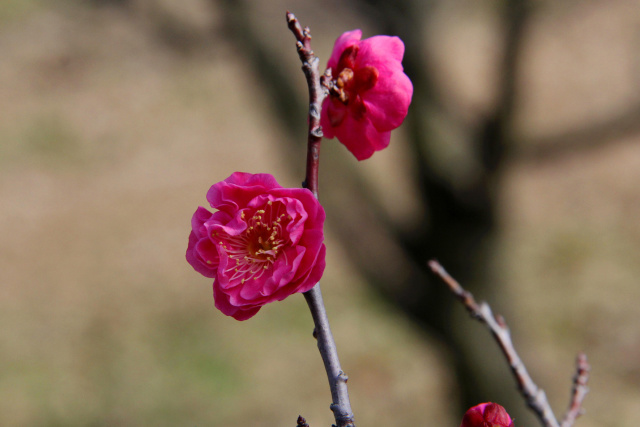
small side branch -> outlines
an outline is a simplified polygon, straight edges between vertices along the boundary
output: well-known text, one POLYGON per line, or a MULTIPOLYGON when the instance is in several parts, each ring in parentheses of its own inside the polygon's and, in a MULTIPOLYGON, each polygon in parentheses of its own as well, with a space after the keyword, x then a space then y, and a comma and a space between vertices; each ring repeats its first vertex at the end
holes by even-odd
POLYGON ((559 424, 548 402, 545 392, 535 384, 528 373, 524 364, 518 355, 513 345, 509 330, 502 316, 494 315, 489 305, 485 302, 477 303, 472 294, 466 290, 436 261, 429 261, 429 268, 449 287, 457 299, 461 301, 469 312, 474 318, 487 325, 509 363, 513 374, 518 384, 518 388, 529 406, 536 414, 544 427, 571 427, 581 411, 582 402, 587 391, 586 385, 588 377, 589 366, 584 355, 580 355, 578 361, 578 372, 575 377, 572 398, 569 410, 562 423, 559 424))
MULTIPOLYGON (((309 189, 318 199, 318 183, 320 144, 323 136, 320 124, 320 115, 323 101, 326 94, 327 81, 330 77, 321 75, 319 71, 319 59, 314 55, 310 45, 311 37, 309 28, 303 29, 296 17, 288 11, 286 17, 289 28, 295 36, 297 50, 307 82, 309 91, 308 136, 306 172, 304 187, 309 189)), ((337 350, 330 326, 319 283, 303 294, 311 312, 315 327, 314 332, 327 374, 332 397, 332 403, 330 408, 333 412, 337 427, 355 427, 354 418, 351 407, 347 387, 347 377, 342 370, 338 356, 337 350)))
POLYGON ((580 353, 577 358, 576 363, 576 373, 573 382, 572 394, 569 406, 561 424, 561 427, 571 427, 575 421, 583 412, 582 403, 589 390, 587 385, 591 368, 584 353, 580 353))

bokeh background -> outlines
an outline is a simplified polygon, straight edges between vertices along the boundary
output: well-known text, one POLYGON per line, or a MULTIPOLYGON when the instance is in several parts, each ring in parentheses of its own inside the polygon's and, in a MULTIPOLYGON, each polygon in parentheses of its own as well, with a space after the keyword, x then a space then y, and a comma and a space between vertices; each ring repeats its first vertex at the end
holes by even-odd
POLYGON ((405 68, 415 85, 414 101, 404 126, 393 134, 391 147, 360 164, 335 140, 323 143, 320 194, 328 213, 328 265, 322 288, 350 389, 357 425, 458 426, 464 407, 487 400, 502 402, 521 427, 539 425, 528 412, 489 333, 466 313, 426 271, 426 260, 436 256, 458 279, 507 318, 517 346, 535 381, 545 389, 558 417, 566 410, 577 351, 586 351, 594 368, 580 426, 633 427, 640 418, 640 92, 640 3, 636 0, 449 0, 250 1, 246 0, 3 0, 0 11, 0 426, 293 426, 299 413, 314 427, 331 425, 330 394, 312 334, 312 322, 302 295, 265 307, 255 318, 243 323, 224 316, 213 307, 210 281, 196 274, 184 260, 191 215, 211 185, 237 170, 273 173, 283 186, 299 186, 304 174, 306 88, 292 37, 285 25, 285 10, 291 10, 312 30, 314 49, 324 65, 337 35, 360 27, 366 36, 394 33, 406 42, 405 68))

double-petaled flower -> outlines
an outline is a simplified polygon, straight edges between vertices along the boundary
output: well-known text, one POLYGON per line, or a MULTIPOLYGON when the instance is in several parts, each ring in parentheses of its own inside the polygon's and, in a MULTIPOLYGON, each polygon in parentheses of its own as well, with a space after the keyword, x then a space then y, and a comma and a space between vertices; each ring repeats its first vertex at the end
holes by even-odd
POLYGON ((398 37, 376 36, 361 41, 361 30, 355 30, 345 33, 337 39, 327 66, 331 70, 334 80, 329 95, 323 102, 321 120, 324 136, 328 138, 335 137, 349 149, 359 161, 372 157, 374 152, 386 148, 389 144, 391 131, 399 126, 406 116, 413 92, 412 83, 403 70, 402 61, 404 53, 404 44, 398 37))
POLYGON ((320 279, 325 267, 325 251, 323 229, 325 214, 323 208, 309 190, 300 188, 292 189, 281 187, 270 174, 252 174, 236 172, 224 181, 214 184, 207 193, 207 200, 217 211, 213 213, 202 207, 198 208, 192 217, 192 230, 190 234, 186 257, 195 270, 207 277, 214 278, 213 291, 215 306, 225 314, 239 320, 245 320, 255 315, 263 305, 275 301, 279 301, 294 293, 309 291, 320 279))

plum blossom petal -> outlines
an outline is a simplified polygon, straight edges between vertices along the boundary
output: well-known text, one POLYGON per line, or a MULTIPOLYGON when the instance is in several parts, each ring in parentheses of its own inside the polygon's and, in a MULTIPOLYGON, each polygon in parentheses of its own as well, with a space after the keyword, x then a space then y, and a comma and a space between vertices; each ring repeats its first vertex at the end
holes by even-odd
POLYGON ((344 33, 335 41, 332 53, 328 62, 327 68, 336 68, 343 52, 348 48, 359 43, 362 36, 362 32, 359 28, 355 30, 349 31, 344 33))
POLYGON ((399 37, 393 36, 375 36, 361 41, 359 45, 360 47, 360 54, 368 58, 370 64, 380 69, 382 67, 393 67, 402 71, 402 67, 401 62, 403 58, 405 50, 404 44, 399 37), (384 52, 384 56, 375 53, 377 52, 384 52))
POLYGON ((214 301, 215 307, 225 314, 234 318, 241 321, 246 320, 254 316, 259 311, 260 307, 255 307, 244 309, 241 307, 234 306, 230 303, 228 295, 221 292, 215 287, 213 289, 214 297, 214 301))
POLYGON ((335 129, 335 135, 358 160, 364 160, 370 158, 374 152, 386 148, 390 142, 390 131, 379 131, 373 126, 369 120, 357 120, 350 116, 345 119, 344 125, 335 129))
POLYGON ((225 314, 240 320, 245 320, 255 315, 262 306, 270 302, 279 301, 294 293, 308 291, 318 282, 325 268, 325 251, 323 230, 325 215, 323 208, 309 190, 298 188, 294 189, 282 188, 270 174, 249 174, 237 172, 225 180, 213 185, 206 195, 211 206, 219 210, 213 213, 202 207, 198 208, 193 216, 186 258, 195 270, 207 277, 214 278, 213 287, 215 306, 225 314))
POLYGON ((206 240, 201 241, 196 235, 193 231, 190 233, 188 247, 186 254, 186 258, 195 270, 206 277, 212 278, 216 276, 216 271, 213 267, 215 261, 217 257, 214 251, 210 249, 206 250, 203 246, 207 245, 206 240), (208 258, 201 256, 204 254, 211 254, 212 256, 208 258))

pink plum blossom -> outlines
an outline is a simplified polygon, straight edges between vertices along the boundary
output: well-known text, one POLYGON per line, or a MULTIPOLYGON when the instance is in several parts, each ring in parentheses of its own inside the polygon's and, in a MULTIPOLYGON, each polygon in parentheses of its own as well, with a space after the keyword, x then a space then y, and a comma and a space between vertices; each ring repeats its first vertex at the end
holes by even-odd
POLYGON ((349 149, 359 161, 372 157, 374 152, 386 148, 389 144, 391 131, 399 126, 406 116, 413 92, 413 87, 409 78, 403 71, 402 60, 404 53, 404 44, 398 37, 384 36, 376 36, 363 40, 361 29, 343 33, 335 43, 332 54, 326 67, 330 69, 335 80, 334 85, 322 106, 321 120, 324 136, 328 138, 335 137, 349 149))
POLYGON ((469 409, 464 416, 460 427, 513 427, 513 422, 503 406, 498 404, 489 402, 477 405, 469 409))
POLYGON ((214 278, 213 291, 215 306, 225 314, 239 320, 246 320, 255 315, 264 304, 284 299, 293 293, 309 291, 320 279, 325 267, 325 250, 323 228, 325 217, 324 209, 309 190, 300 188, 292 189, 281 187, 270 174, 254 174, 235 172, 228 178, 212 186, 207 194, 207 199, 216 212, 212 213, 200 206, 193 215, 186 258, 195 270, 207 277, 214 278))

